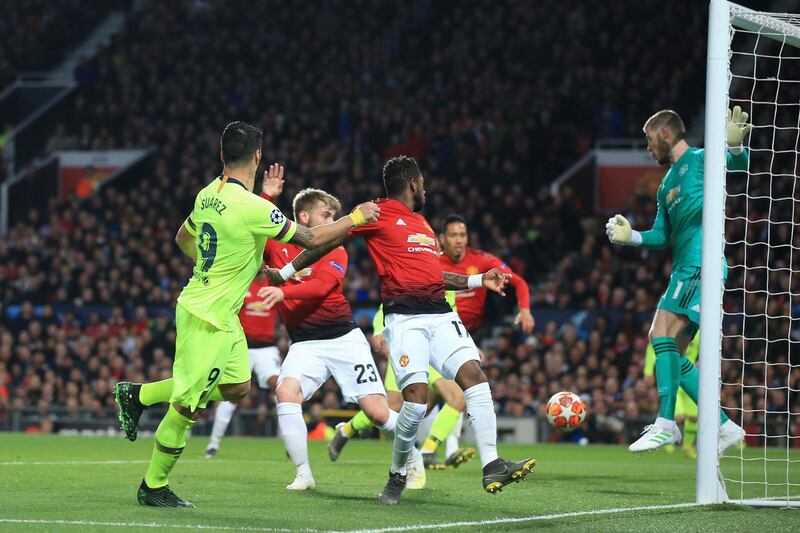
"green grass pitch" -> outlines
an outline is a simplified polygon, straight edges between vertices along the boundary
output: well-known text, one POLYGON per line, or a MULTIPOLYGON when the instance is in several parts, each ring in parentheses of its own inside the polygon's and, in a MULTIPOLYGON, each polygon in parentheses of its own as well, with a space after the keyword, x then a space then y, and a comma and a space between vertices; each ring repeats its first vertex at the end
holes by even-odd
MULTIPOLYGON (((549 531, 763 531, 800 531, 800 510, 760 509, 737 506, 667 508, 588 515, 588 511, 685 503, 694 499, 694 462, 680 455, 657 452, 636 458, 622 447, 554 445, 500 445, 501 454, 513 459, 532 453, 539 463, 527 481, 509 486, 496 497, 482 492, 478 459, 457 470, 428 472, 428 487, 421 491, 406 491, 400 505, 388 508, 377 505, 376 496, 385 483, 391 451, 388 442, 352 441, 336 464, 328 460, 324 443, 310 443, 311 461, 317 483, 315 492, 291 493, 283 488, 293 479, 293 467, 286 457, 280 440, 226 438, 216 460, 202 459, 205 438, 192 438, 170 479, 175 492, 198 505, 194 510, 170 510, 139 507, 135 499, 135 492, 146 468, 152 445, 152 437, 130 443, 119 438, 0 434, 0 531, 169 531, 190 529, 244 531, 412 531, 421 529, 455 531, 515 531, 541 529, 549 531), (515 518, 519 521, 489 524, 481 521, 515 518)), ((786 462, 768 463, 770 481, 779 479, 786 469, 786 462)), ((754 461, 752 474, 763 471, 763 463, 754 461)), ((746 451, 756 457, 761 450, 746 451)), ((738 462, 728 468, 738 471, 738 462)))

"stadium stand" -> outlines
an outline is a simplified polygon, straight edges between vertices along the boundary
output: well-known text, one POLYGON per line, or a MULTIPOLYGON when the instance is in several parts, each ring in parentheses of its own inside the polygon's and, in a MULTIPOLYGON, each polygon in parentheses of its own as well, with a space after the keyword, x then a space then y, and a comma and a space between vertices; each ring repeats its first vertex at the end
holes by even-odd
MULTIPOLYGON (((384 2, 381 11, 363 9, 363 1, 247 3, 248 19, 236 16, 246 1, 223 2, 151 2, 129 13, 125 28, 101 54, 83 63, 74 73, 79 86, 67 119, 47 147, 111 148, 156 145, 154 171, 130 186, 108 186, 85 201, 51 199, 45 208, 31 210, 0 242, 0 428, 14 410, 36 407, 43 416, 60 407, 76 418, 112 413, 111 387, 118 380, 147 380, 169 375, 175 334, 171 320, 176 296, 191 270, 172 240, 198 189, 219 171, 219 131, 230 119, 250 120, 265 127, 265 158, 287 166, 287 188, 280 203, 287 213, 293 193, 305 186, 323 187, 340 197, 344 206, 381 195, 380 168, 386 156, 409 154, 420 160, 428 190, 427 214, 436 228, 445 214, 458 211, 470 222, 471 245, 498 255, 532 284, 536 332, 527 338, 508 323, 512 303, 492 298, 481 340, 498 412, 510 416, 539 415, 550 393, 570 389, 590 399, 591 415, 584 434, 592 441, 621 442, 641 426, 634 421, 657 410, 656 390, 641 376, 649 322, 670 270, 668 255, 631 249, 613 254, 601 229, 603 222, 567 188, 554 195, 546 185, 601 138, 641 136, 641 124, 656 108, 673 107, 690 119, 702 103, 705 47, 679 38, 653 42, 651 34, 704 33, 705 15, 693 2, 658 3, 664 18, 641 17, 645 26, 634 30, 622 21, 636 10, 653 11, 656 1, 594 6, 550 1, 410 2, 384 2), (587 17, 602 17, 606 31, 588 38, 587 17), (668 85, 650 75, 653 63, 675 74, 668 85), (569 20, 558 28, 538 22, 547 16, 569 20), (175 40, 179 18, 192 20, 175 40)), ((346 292, 356 309, 374 309, 378 296, 374 272, 360 243, 353 243, 346 292)), ((640 227, 653 220, 654 199, 641 197, 629 205, 640 227)), ((327 407, 340 407, 328 387, 318 395, 327 407)), ((0 83, 7 82, 19 63, 0 69, 0 83)), ((83 3, 64 1, 66 8, 85 10, 83 3)), ((768 398, 785 410, 786 398, 768 398)), ((764 401, 748 393, 741 401, 764 401)))

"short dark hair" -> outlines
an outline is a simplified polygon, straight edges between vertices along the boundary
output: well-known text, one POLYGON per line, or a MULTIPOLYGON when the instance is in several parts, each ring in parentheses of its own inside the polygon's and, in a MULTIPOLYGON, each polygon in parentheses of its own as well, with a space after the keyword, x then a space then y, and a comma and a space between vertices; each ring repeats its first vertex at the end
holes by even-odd
POLYGON ((665 109, 657 112, 648 119, 642 129, 646 134, 648 130, 666 127, 672 132, 676 139, 683 139, 686 135, 686 128, 681 118, 676 111, 665 109))
POLYGON ((256 151, 261 149, 262 143, 263 133, 261 129, 257 127, 241 121, 230 122, 225 128, 220 139, 220 144, 223 160, 226 165, 235 166, 239 166, 249 163, 256 151))
POLYGON ((383 179, 386 190, 387 196, 391 197, 398 195, 404 191, 410 181, 421 176, 421 173, 415 159, 408 156, 398 156, 390 159, 386 162, 383 168, 383 179))
POLYGON ((450 224, 457 223, 462 223, 466 226, 467 224, 465 219, 461 216, 454 213, 452 213, 447 215, 444 219, 442 226, 442 231, 441 229, 442 234, 446 233, 447 229, 450 224))

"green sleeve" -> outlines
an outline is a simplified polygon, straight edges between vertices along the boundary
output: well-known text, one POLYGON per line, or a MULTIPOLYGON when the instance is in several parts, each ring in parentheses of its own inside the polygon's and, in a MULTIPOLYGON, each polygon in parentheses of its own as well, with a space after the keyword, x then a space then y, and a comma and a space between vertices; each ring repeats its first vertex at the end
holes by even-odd
POLYGON ((643 373, 645 377, 654 375, 655 357, 655 352, 652 344, 648 343, 646 350, 645 357, 645 363, 643 373))
POLYGON ((378 309, 373 318, 373 335, 378 335, 383 333, 384 327, 384 316, 382 304, 381 304, 378 309))
POLYGON ((457 312, 456 297, 456 291, 446 291, 445 294, 445 298, 448 303, 454 312, 457 312))
POLYGON ((666 217, 666 208, 662 203, 660 191, 657 197, 657 211, 655 221, 653 227, 647 231, 641 232, 642 242, 641 246, 645 248, 664 248, 668 245, 670 238, 671 230, 669 221, 666 217))
POLYGON ((726 153, 726 163, 728 171, 742 171, 747 170, 749 159, 749 157, 747 149, 743 149, 740 153, 735 155, 728 150, 726 153))
POLYGON ((289 219, 283 215, 281 211, 273 204, 267 200, 259 197, 253 196, 252 201, 242 208, 247 210, 245 215, 248 221, 249 227, 253 234, 261 236, 265 236, 283 243, 289 242, 296 232, 297 225, 289 219))

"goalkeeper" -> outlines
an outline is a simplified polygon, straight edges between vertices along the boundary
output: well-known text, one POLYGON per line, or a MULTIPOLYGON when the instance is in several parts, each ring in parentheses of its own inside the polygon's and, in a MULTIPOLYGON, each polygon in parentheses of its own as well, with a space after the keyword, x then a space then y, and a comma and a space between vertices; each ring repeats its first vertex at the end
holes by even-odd
MULTIPOLYGON (((628 447, 631 452, 638 453, 681 442, 682 436, 675 421, 675 405, 679 386, 697 404, 699 384, 697 367, 683 355, 689 343, 699 330, 704 150, 689 146, 685 139, 685 126, 678 114, 671 110, 662 110, 650 117, 644 125, 648 152, 661 166, 669 168, 657 192, 657 215, 652 229, 640 233, 632 229, 630 224, 620 213, 609 219, 606 229, 609 240, 615 244, 662 249, 673 243, 673 268, 667 289, 659 301, 649 336, 655 352, 655 371, 660 405, 657 420, 645 428, 640 438, 628 447)), ((731 170, 745 170, 748 165, 748 154, 741 142, 753 126, 747 124, 748 115, 737 105, 728 114, 727 137, 727 167, 731 170)), ((743 439, 745 431, 720 411, 720 428, 718 448, 720 453, 743 439)), ((723 283, 727 276, 727 265, 723 272, 723 283)))

